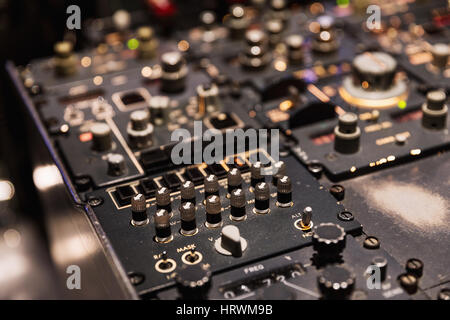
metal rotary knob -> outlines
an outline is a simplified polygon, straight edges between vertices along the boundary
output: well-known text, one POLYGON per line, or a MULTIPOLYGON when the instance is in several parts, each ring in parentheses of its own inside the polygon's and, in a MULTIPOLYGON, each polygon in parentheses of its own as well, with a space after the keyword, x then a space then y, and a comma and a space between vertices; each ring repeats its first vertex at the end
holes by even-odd
POLYGON ((209 113, 219 112, 221 110, 222 106, 219 94, 219 89, 217 85, 212 83, 205 83, 207 84, 199 85, 197 89, 198 113, 202 115, 209 113))
POLYGON ((235 5, 230 8, 230 12, 225 21, 225 23, 228 28, 230 35, 231 39, 238 39, 242 38, 245 32, 251 21, 249 17, 246 13, 244 7, 240 5, 235 5))
POLYGON ((127 131, 130 143, 134 148, 144 148, 150 146, 152 142, 152 138, 154 129, 153 125, 149 121, 149 112, 146 110, 135 110, 130 115, 130 121, 127 128, 127 131))
POLYGON ((171 241, 173 237, 171 233, 170 218, 170 214, 164 209, 157 209, 157 210, 154 215, 155 233, 155 240, 156 242, 165 243, 171 241))
POLYGON ((392 87, 397 68, 397 61, 390 55, 383 52, 366 52, 355 57, 352 64, 352 70, 353 84, 358 87, 366 91, 387 90, 392 87))
POLYGON ((217 176, 210 174, 212 175, 209 175, 204 178, 205 198, 205 199, 212 195, 215 195, 219 196, 219 188, 220 188, 217 176))
POLYGON ((201 264, 189 265, 185 264, 177 270, 175 278, 176 282, 177 288, 183 300, 202 300, 207 298, 207 293, 210 288, 211 284, 211 272, 206 264, 201 264))
POLYGON ((276 187, 279 178, 286 175, 286 164, 282 161, 278 161, 273 165, 272 172, 272 182, 276 187))
POLYGON ((197 232, 196 221, 196 210, 195 205, 191 202, 186 202, 182 203, 179 210, 180 212, 181 228, 180 232, 184 235, 192 235, 196 233, 197 232))
POLYGON ((256 185, 256 186, 254 190, 255 200, 255 205, 254 212, 258 214, 265 214, 269 213, 270 209, 270 190, 269 185, 265 182, 261 182, 256 185))
POLYGON ((254 189, 258 183, 263 182, 264 182, 264 177, 262 173, 262 169, 263 170, 261 162, 258 161, 252 164, 250 169, 251 171, 251 185, 254 189))
POLYGON ((154 29, 148 26, 142 26, 137 31, 137 38, 139 41, 138 51, 138 55, 140 59, 150 59, 155 57, 158 46, 158 42, 154 36, 154 29))
POLYGON ((142 194, 136 194, 136 195, 132 197, 131 201, 132 221, 131 220, 132 225, 136 226, 140 226, 145 225, 149 222, 147 214, 146 201, 145 196, 142 194))
POLYGON ((335 51, 339 48, 339 43, 334 26, 334 20, 332 16, 324 15, 317 18, 317 23, 319 24, 320 28, 313 40, 312 45, 313 50, 320 53, 330 53, 335 51))
POLYGON ((292 200, 292 184, 291 179, 287 176, 280 176, 282 177, 278 178, 277 185, 277 206, 283 208, 287 207, 291 207, 293 203, 292 200))
POLYGON ((422 118, 422 124, 425 128, 438 130, 443 129, 447 127, 447 123, 448 107, 446 103, 445 103, 447 98, 446 93, 442 90, 437 90, 428 92, 427 97, 427 101, 422 106, 423 117, 422 118))
POLYGON ((269 63, 271 59, 271 55, 268 49, 268 43, 269 43, 267 34, 263 30, 257 29, 251 29, 246 32, 245 37, 247 45, 243 52, 239 56, 239 60, 241 64, 244 68, 251 69, 260 69, 265 67, 269 63))
POLYGON ((245 219, 246 217, 246 198, 245 193, 243 189, 237 188, 232 191, 230 195, 230 209, 231 219, 235 221, 241 221, 245 219))
POLYGON ((448 59, 450 55, 450 48, 448 44, 442 43, 437 43, 432 46, 431 51, 433 58, 432 64, 438 68, 443 69, 445 68, 448 62, 448 59))
POLYGON ((161 78, 162 84, 161 89, 165 92, 171 93, 183 91, 185 87, 185 82, 188 71, 185 60, 179 51, 171 51, 163 54, 161 58, 162 72, 161 78))
POLYGON ((99 122, 92 124, 90 128, 90 131, 92 135, 92 147, 95 151, 102 152, 110 150, 112 146, 112 139, 111 130, 109 126, 105 123, 99 122))
POLYGON ((182 203, 187 202, 192 202, 195 206, 196 201, 195 186, 193 182, 191 181, 186 181, 184 182, 183 182, 180 188, 180 192, 181 200, 182 203))
POLYGON ((171 198, 169 189, 165 187, 162 187, 157 190, 155 198, 156 198, 156 203, 157 209, 162 209, 166 210, 169 214, 170 215, 172 215, 171 198))
POLYGON ((289 62, 289 63, 294 64, 298 64, 302 62, 303 60, 303 46, 304 40, 302 36, 300 35, 295 34, 287 37, 285 41, 287 48, 287 54, 289 62))
POLYGON ((108 154, 107 158, 108 168, 108 175, 113 176, 119 176, 123 175, 126 171, 126 167, 125 158, 122 154, 110 153, 112 154, 108 154))
POLYGON ((210 228, 216 228, 222 225, 222 219, 221 215, 222 207, 220 197, 216 195, 210 195, 206 200, 206 226, 210 228))
POLYGON ((353 113, 348 112, 339 116, 338 126, 336 126, 334 130, 335 138, 334 145, 334 149, 339 152, 345 154, 349 154, 357 152, 359 149, 360 143, 361 129, 357 126, 358 116, 353 113))
POLYGON ((228 193, 231 194, 233 190, 237 189, 242 187, 242 176, 240 170, 237 168, 232 168, 232 169, 228 171, 227 176, 228 189, 228 193))
POLYGON ((65 41, 60 41, 62 42, 57 42, 54 46, 55 57, 54 58, 54 65, 56 74, 60 76, 68 76, 74 74, 77 70, 77 66, 78 62, 76 57, 73 53, 73 46, 71 42, 65 41))
POLYGON ((321 223, 313 228, 313 234, 312 238, 313 246, 314 250, 318 253, 318 258, 323 261, 332 261, 337 260, 344 249, 346 244, 346 234, 343 228, 337 224, 331 223, 321 223))
POLYGON ((240 236, 240 232, 238 227, 233 225, 228 225, 222 228, 221 237, 216 240, 215 245, 215 249, 220 253, 224 255, 230 255, 236 257, 241 257, 243 253, 247 247, 247 240, 240 236))
POLYGON ((343 266, 331 265, 325 267, 319 276, 317 280, 319 289, 325 299, 347 299, 351 294, 355 286, 355 275, 352 271, 347 268, 343 266))

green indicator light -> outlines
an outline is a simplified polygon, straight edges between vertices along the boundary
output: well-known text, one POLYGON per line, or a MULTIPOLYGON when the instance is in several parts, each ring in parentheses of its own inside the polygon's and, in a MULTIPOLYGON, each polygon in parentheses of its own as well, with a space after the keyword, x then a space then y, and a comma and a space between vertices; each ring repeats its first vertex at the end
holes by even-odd
POLYGON ((398 108, 403 109, 405 109, 407 105, 406 101, 402 100, 398 102, 398 108))
POLYGON ((337 0, 336 2, 339 7, 344 8, 348 6, 349 4, 349 0, 337 0))
POLYGON ((137 39, 133 38, 133 39, 128 40, 127 45, 130 50, 135 50, 137 49, 139 45, 139 41, 137 39))

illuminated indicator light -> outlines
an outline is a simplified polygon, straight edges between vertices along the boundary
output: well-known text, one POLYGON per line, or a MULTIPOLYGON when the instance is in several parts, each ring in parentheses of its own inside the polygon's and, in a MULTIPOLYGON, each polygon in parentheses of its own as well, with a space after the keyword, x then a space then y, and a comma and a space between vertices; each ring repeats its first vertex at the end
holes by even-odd
POLYGON ((391 155, 387 157, 387 161, 389 161, 390 162, 395 160, 396 159, 394 155, 391 155))
POLYGON ((103 78, 101 76, 97 76, 93 78, 93 83, 98 86, 99 84, 100 86, 103 82, 103 78))
POLYGON ((349 0, 337 0, 336 2, 338 6, 338 7, 343 8, 344 8, 348 7, 349 3, 349 0))
POLYGON ((6 180, 0 180, 0 201, 6 201, 12 199, 14 195, 15 191, 14 186, 10 181, 6 180))
POLYGON ((383 158, 379 160, 380 165, 381 164, 383 164, 387 163, 387 159, 385 158, 383 158))
POLYGON ((137 39, 133 38, 129 40, 128 39, 127 45, 130 50, 136 50, 139 46, 139 41, 137 39))
POLYGON ((85 142, 93 140, 92 139, 92 133, 90 132, 86 132, 81 134, 80 133, 79 139, 81 142, 85 142))
POLYGON ((365 89, 369 88, 369 83, 367 81, 363 81, 362 84, 362 88, 365 89))
POLYGON ((276 70, 281 72, 286 70, 287 66, 285 62, 281 60, 276 60, 274 63, 274 67, 276 70))
POLYGON ((318 2, 314 2, 310 7, 310 11, 313 15, 317 15, 324 12, 324 8, 322 4, 318 2))
POLYGON ((68 132, 70 128, 67 124, 63 124, 60 128, 60 132, 62 133, 66 133, 68 132))
POLYGON ((404 100, 400 100, 398 103, 398 108, 403 109, 405 109, 407 105, 406 101, 404 100))
POLYGON ((141 73, 143 77, 151 77, 151 76, 153 72, 152 68, 148 66, 147 66, 143 68, 142 67, 141 73))
POLYGON ((92 61, 90 57, 85 56, 85 58, 84 56, 81 60, 81 65, 86 68, 90 66, 92 61))
POLYGON ((190 46, 189 42, 185 40, 182 40, 178 42, 178 46, 177 44, 179 50, 184 52, 188 50, 189 50, 190 46))
POLYGON ((350 172, 354 173, 356 171, 356 167, 354 166, 353 165, 350 169, 350 172))
POLYGON ((279 109, 282 111, 286 111, 290 109, 291 107, 292 109, 293 104, 291 100, 286 100, 282 102, 281 102, 279 106, 279 109))
POLYGON ((410 152, 410 154, 415 156, 416 155, 420 155, 421 153, 421 149, 412 149, 410 152))
POLYGON ((370 167, 374 167, 376 164, 373 162, 372 161, 369 165, 370 167))
POLYGON ((320 24, 318 22, 314 21, 315 22, 311 22, 309 26, 309 30, 313 33, 318 33, 320 29, 320 24))
POLYGON ((320 34, 320 36, 321 40, 325 41, 329 41, 331 37, 330 33, 327 31, 322 31, 320 34))

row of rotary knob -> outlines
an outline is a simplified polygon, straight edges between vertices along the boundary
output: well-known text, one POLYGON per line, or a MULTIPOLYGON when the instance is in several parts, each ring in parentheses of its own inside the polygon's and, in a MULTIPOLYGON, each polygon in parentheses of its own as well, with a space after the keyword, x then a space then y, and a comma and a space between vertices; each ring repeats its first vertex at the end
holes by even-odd
MULTIPOLYGON (((160 187, 155 194, 156 210, 154 214, 155 236, 155 241, 162 243, 170 242, 173 238, 171 229, 170 220, 173 215, 172 203, 170 190, 165 187, 160 187)), ((219 180, 217 176, 210 174, 204 178, 204 203, 206 214, 205 226, 209 228, 217 228, 222 226, 222 207, 219 180)), ((227 174, 227 196, 230 200, 230 219, 234 221, 241 221, 246 219, 247 213, 247 207, 246 193, 243 188, 243 179, 239 168, 231 168, 227 174)), ((181 227, 180 233, 184 235, 192 235, 197 233, 196 212, 196 205, 197 201, 194 182, 184 181, 180 188, 181 204, 179 208, 181 227)), ((266 182, 263 173, 264 168, 261 162, 255 162, 251 167, 251 185, 250 189, 254 194, 255 199, 253 212, 257 214, 267 214, 270 210, 270 184, 266 182)), ((286 175, 286 165, 282 160, 273 165, 272 183, 277 186, 277 206, 283 208, 292 206, 292 180, 286 175)), ((136 194, 131 200, 131 207, 132 217, 131 224, 135 226, 142 226, 149 223, 146 199, 143 194, 136 194)), ((312 213, 305 209, 306 216, 312 213)))

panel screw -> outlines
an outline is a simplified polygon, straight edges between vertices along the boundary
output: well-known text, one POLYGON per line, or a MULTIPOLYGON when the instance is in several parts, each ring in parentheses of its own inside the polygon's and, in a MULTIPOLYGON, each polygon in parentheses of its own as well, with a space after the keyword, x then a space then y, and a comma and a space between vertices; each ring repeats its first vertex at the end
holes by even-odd
POLYGON ((321 163, 317 161, 311 161, 308 165, 307 167, 308 169, 313 175, 315 177, 318 179, 322 176, 323 171, 323 167, 321 163))
POLYGON ((416 292, 418 287, 418 280, 416 276, 412 274, 404 273, 405 274, 401 274, 398 279, 400 283, 404 290, 410 294, 412 294, 416 292))
POLYGON ((103 203, 103 199, 100 197, 92 197, 88 199, 88 202, 91 207, 96 207, 102 204, 103 203))
POLYGON ((347 211, 345 211, 338 213, 337 216, 339 220, 344 221, 352 221, 354 218, 353 214, 351 212, 347 211))
POLYGON ((418 277, 421 277, 423 273, 423 269, 424 265, 422 261, 416 258, 410 258, 406 263, 406 271, 418 277))
POLYGON ((140 284, 144 282, 145 278, 145 277, 142 273, 134 272, 130 272, 128 275, 129 278, 132 285, 133 284, 135 286, 140 284))
POLYGON ((337 201, 341 201, 344 199, 345 193, 345 188, 341 185, 336 184, 331 186, 329 192, 335 197, 337 201))
POLYGON ((364 240, 363 247, 367 249, 377 249, 380 247, 380 243, 378 239, 379 238, 377 238, 373 236, 369 236, 364 240))

